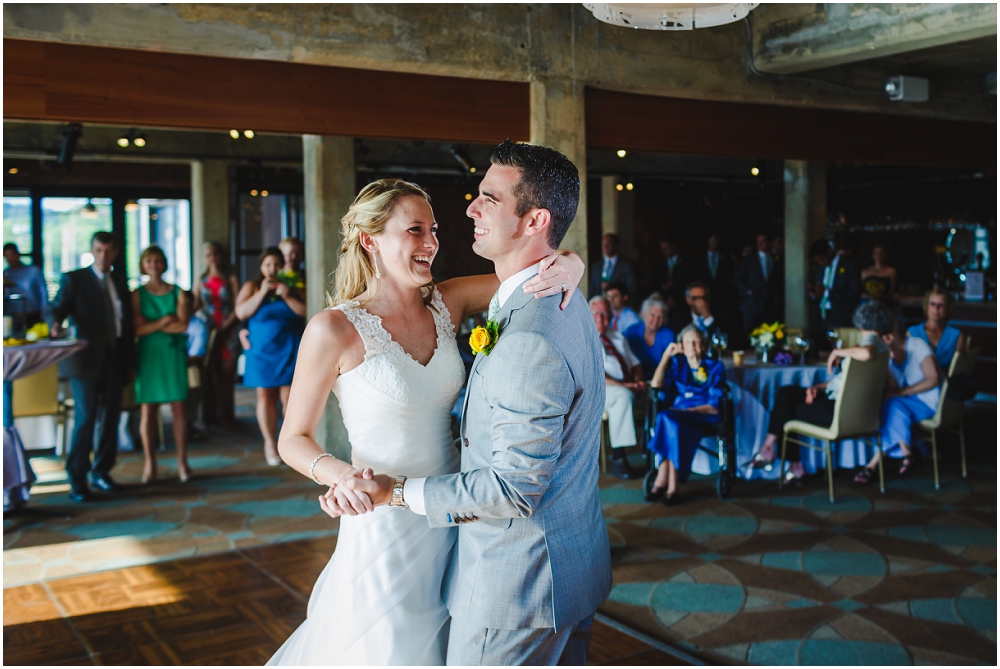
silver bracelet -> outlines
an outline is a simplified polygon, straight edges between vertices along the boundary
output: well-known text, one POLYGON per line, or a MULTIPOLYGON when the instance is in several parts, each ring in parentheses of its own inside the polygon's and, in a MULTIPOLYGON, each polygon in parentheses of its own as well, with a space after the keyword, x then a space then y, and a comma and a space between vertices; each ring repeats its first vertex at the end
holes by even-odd
POLYGON ((313 482, 319 485, 323 486, 325 484, 318 480, 315 475, 314 472, 315 467, 319 460, 325 457, 333 457, 332 454, 324 452, 316 456, 312 461, 309 468, 309 475, 313 482))

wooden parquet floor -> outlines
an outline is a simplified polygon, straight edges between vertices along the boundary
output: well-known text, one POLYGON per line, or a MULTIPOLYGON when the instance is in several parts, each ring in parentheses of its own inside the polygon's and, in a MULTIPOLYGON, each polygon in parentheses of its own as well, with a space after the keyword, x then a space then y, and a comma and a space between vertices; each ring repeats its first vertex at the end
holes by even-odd
MULTIPOLYGON (((307 600, 313 584, 336 545, 335 536, 84 575, 3 589, 3 661, 5 665, 262 665, 305 618, 307 600)), ((590 651, 590 664, 629 665, 676 665, 684 662, 606 625, 596 623, 590 651)))

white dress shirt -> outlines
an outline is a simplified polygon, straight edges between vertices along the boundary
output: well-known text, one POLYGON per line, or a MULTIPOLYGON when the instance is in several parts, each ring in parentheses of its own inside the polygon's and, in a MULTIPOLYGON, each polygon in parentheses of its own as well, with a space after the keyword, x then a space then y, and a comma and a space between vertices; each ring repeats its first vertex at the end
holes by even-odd
MULTIPOLYGON (((123 313, 121 300, 120 300, 113 280, 108 276, 107 284, 109 294, 114 312, 114 317, 116 337, 121 339, 122 333, 122 323, 123 313)), ((97 277, 99 282, 103 282, 106 274, 102 272, 92 263, 91 268, 97 277)))
POLYGON ((605 255, 602 271, 602 278, 606 276, 609 280, 612 275, 617 261, 617 256, 611 257, 606 257, 605 255))
POLYGON ((758 254, 762 269, 762 273, 766 281, 769 277, 771 268, 771 258, 769 254, 763 251, 758 251, 758 254))
POLYGON ((625 377, 625 373, 635 367, 641 364, 638 359, 631 350, 623 334, 614 330, 608 329, 605 333, 605 335, 624 360, 629 367, 629 370, 622 370, 619 361, 602 346, 602 350, 604 362, 604 368, 606 375, 617 381, 623 381, 625 377))
MULTIPOLYGON (((498 301, 500 310, 520 286, 531 278, 538 274, 540 263, 534 264, 515 274, 502 282, 497 292, 498 301)), ((421 478, 409 478, 405 481, 403 489, 403 498, 411 511, 420 515, 426 515, 426 510, 424 496, 424 488, 426 477, 421 478)))

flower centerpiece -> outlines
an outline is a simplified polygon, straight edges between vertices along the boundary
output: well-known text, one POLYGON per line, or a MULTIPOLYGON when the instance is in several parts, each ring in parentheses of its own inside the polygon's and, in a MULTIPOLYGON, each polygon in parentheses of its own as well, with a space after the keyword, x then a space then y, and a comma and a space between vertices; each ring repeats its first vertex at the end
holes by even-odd
POLYGON ((770 358, 771 350, 785 339, 785 333, 786 327, 784 323, 776 322, 770 324, 764 323, 751 332, 749 338, 756 351, 758 362, 765 364, 770 363, 770 358))

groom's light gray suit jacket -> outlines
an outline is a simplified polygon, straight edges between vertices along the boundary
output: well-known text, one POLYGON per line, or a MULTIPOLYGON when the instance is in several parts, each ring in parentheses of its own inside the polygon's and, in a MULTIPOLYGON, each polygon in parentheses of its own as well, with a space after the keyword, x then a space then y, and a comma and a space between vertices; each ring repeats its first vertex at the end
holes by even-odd
POLYGON ((603 356, 593 320, 583 295, 578 290, 564 313, 559 308, 561 295, 537 299, 517 288, 499 312, 500 336, 490 355, 476 355, 467 388, 461 440, 462 473, 428 478, 424 487, 424 502, 430 526, 460 525, 458 544, 443 588, 452 617, 466 625, 497 629, 554 628, 559 631, 593 614, 611 589, 610 548, 601 509, 598 485, 600 423, 605 403, 603 356))

